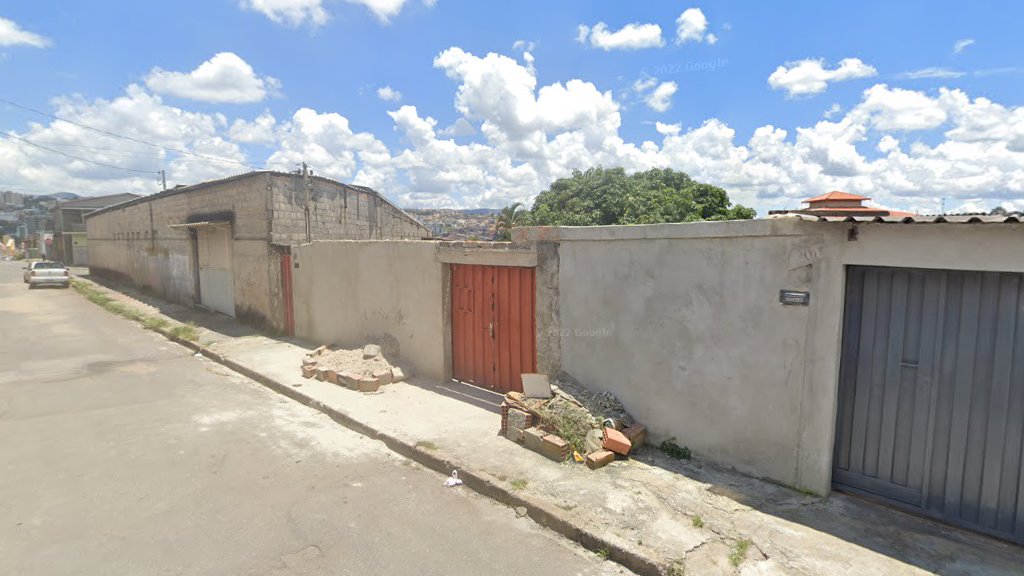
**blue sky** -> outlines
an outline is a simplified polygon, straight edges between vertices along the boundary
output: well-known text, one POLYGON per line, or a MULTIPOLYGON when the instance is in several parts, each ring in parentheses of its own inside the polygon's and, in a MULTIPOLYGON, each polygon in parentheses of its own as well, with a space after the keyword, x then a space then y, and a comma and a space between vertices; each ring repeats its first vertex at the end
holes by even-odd
POLYGON ((30 192, 73 191, 85 194, 156 191, 156 176, 112 168, 168 172, 169 184, 194 182, 256 168, 290 169, 304 159, 320 174, 375 187, 404 206, 497 207, 515 200, 529 201, 555 178, 598 164, 636 170, 665 165, 726 188, 734 199, 765 212, 832 189, 863 193, 882 205, 911 210, 1015 208, 1024 210, 1024 47, 1013 25, 1024 17, 1024 9, 1013 4, 857 3, 642 2, 586 1, 496 3, 443 0, 211 0, 204 2, 64 2, 0 3, 0 98, 76 122, 70 124, 0 102, 0 188, 30 192), (117 139, 79 124, 134 138, 117 139))

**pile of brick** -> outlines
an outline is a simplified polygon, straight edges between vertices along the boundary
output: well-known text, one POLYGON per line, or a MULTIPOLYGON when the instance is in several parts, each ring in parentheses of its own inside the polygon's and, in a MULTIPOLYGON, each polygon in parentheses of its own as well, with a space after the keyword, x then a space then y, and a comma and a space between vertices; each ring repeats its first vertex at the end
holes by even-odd
POLYGON ((646 442, 646 428, 641 424, 633 422, 625 412, 617 413, 618 418, 605 418, 603 414, 593 414, 571 396, 565 395, 556 390, 550 399, 528 398, 519 392, 509 392, 501 406, 501 422, 500 435, 557 462, 567 461, 571 455, 576 462, 585 462, 590 469, 598 469, 619 458, 626 458, 632 450, 646 442), (559 435, 556 426, 545 420, 545 414, 551 417, 552 407, 567 404, 587 416, 575 419, 586 428, 585 439, 576 439, 576 445, 559 435))
POLYGON ((388 362, 383 355, 379 345, 369 344, 363 348, 354 350, 335 348, 324 345, 309 353, 302 360, 302 376, 332 383, 363 392, 376 392, 380 386, 403 381, 406 377, 402 368, 388 362))

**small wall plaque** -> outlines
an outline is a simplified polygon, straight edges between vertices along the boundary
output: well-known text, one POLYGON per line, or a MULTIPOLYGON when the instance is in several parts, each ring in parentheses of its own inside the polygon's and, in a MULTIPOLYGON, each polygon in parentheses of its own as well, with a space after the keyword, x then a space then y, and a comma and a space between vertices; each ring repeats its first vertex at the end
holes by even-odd
POLYGON ((779 300, 782 305, 798 305, 805 306, 809 305, 810 293, 807 291, 788 290, 782 289, 779 294, 779 300))

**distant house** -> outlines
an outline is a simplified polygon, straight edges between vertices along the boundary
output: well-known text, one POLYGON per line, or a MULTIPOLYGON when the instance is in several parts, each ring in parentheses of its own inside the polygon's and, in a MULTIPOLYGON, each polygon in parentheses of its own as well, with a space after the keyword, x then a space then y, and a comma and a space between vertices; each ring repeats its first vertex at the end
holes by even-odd
POLYGON ((68 264, 84 266, 88 264, 88 243, 84 215, 89 212, 138 198, 140 195, 129 193, 102 196, 76 199, 57 203, 52 210, 53 224, 53 253, 48 256, 68 264))
POLYGON ((824 217, 842 216, 847 217, 908 217, 917 216, 914 213, 877 207, 865 206, 864 202, 871 200, 871 198, 840 191, 833 191, 802 201, 809 205, 805 208, 790 210, 773 210, 769 212, 770 215, 803 214, 824 217))

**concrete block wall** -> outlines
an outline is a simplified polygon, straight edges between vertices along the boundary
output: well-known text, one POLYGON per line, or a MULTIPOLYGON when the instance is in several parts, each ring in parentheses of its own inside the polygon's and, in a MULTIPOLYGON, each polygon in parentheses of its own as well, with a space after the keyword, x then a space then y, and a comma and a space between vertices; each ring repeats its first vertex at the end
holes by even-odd
MULTIPOLYGON (((416 240, 429 237, 430 231, 414 219, 376 194, 321 178, 311 176, 309 197, 310 207, 310 236, 312 240, 409 239, 416 240)), ((305 214, 306 193, 303 177, 281 174, 272 176, 272 241, 276 244, 292 245, 306 243, 305 214)))
POLYGON ((258 325, 276 326, 280 312, 271 307, 273 294, 280 291, 279 264, 268 242, 269 232, 268 204, 270 199, 268 174, 254 173, 195 187, 186 191, 168 191, 138 202, 98 213, 86 219, 89 242, 90 268, 94 273, 116 277, 171 301, 196 305, 194 242, 188 230, 169 228, 171 224, 218 220, 231 220, 236 315, 258 325))

